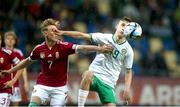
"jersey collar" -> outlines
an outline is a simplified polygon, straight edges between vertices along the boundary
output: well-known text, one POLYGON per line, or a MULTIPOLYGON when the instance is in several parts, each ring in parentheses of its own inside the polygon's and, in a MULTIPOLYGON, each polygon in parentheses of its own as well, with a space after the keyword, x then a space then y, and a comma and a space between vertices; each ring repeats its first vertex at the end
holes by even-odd
POLYGON ((44 43, 47 49, 48 48, 50 50, 51 50, 57 45, 57 41, 50 49, 48 46, 46 42, 44 42, 44 43))
POLYGON ((126 41, 125 39, 122 43, 118 43, 115 38, 115 35, 113 35, 112 38, 114 42, 115 43, 121 45, 125 43, 126 41))

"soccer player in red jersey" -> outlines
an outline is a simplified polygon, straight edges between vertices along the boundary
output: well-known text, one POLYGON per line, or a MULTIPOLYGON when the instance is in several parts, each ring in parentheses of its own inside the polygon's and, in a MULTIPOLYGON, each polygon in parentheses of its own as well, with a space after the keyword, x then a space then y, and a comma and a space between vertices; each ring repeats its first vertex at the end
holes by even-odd
POLYGON ((1 73, 5 75, 13 72, 23 68, 29 64, 34 60, 40 60, 41 64, 41 71, 37 79, 37 83, 34 87, 34 89, 32 93, 31 100, 29 106, 30 107, 34 106, 38 106, 47 102, 50 101, 50 106, 63 106, 65 105, 65 101, 67 97, 68 88, 67 87, 67 78, 68 56, 77 52, 86 51, 111 52, 112 48, 111 46, 106 46, 106 45, 99 47, 101 46, 85 45, 79 45, 61 41, 63 40, 58 40, 58 35, 55 34, 58 30, 57 25, 57 21, 52 19, 45 19, 41 24, 41 30, 45 38, 45 42, 42 43, 36 46, 31 53, 29 57, 19 63, 19 64, 8 71, 1 73))
MULTIPOLYGON (((14 64, 20 63, 18 62, 20 61, 11 50, 9 50, 2 48, 1 49, 2 37, 0 34, 0 71, 3 70, 7 70, 11 68, 11 64, 13 63, 14 64)), ((8 84, 8 81, 12 80, 11 79, 10 75, 9 75, 5 77, 1 75, 0 78, 0 107, 5 107, 9 106, 11 94, 12 94, 12 88, 5 84, 8 84)), ((16 81, 19 77, 22 71, 19 71, 14 78, 13 81, 16 81)))
MULTIPOLYGON (((17 39, 16 35, 14 31, 9 31, 5 33, 4 36, 5 48, 10 50, 14 52, 17 58, 20 58, 18 59, 23 60, 24 58, 22 51, 19 49, 15 48, 16 43, 16 39, 17 39)), ((13 80, 9 81, 9 84, 6 85, 9 85, 14 84, 13 87, 13 94, 11 98, 11 104, 9 105, 14 106, 18 106, 20 101, 22 101, 21 96, 19 84, 19 81, 12 81, 15 79, 11 79, 13 80)), ((22 69, 23 71, 22 75, 24 82, 24 88, 26 93, 28 93, 29 89, 29 85, 27 76, 27 72, 26 68, 22 69)), ((13 78, 16 74, 16 72, 15 72, 11 74, 11 78, 13 78)), ((16 65, 11 65, 14 66, 16 65)))

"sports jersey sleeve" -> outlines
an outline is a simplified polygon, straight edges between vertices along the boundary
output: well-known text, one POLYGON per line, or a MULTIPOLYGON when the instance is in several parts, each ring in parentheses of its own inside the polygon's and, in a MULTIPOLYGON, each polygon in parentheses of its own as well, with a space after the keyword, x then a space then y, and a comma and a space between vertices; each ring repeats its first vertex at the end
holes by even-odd
POLYGON ((38 48, 36 46, 31 53, 29 57, 31 60, 35 60, 39 59, 39 57, 38 48))
POLYGON ((124 63, 124 64, 127 69, 131 69, 133 64, 133 59, 134 55, 133 50, 130 50, 125 58, 124 63))
POLYGON ((12 63, 16 65, 20 62, 20 60, 18 56, 17 56, 15 52, 11 52, 10 56, 11 60, 12 63))
POLYGON ((99 33, 90 33, 91 39, 91 41, 99 44, 104 43, 106 40, 107 42, 107 37, 108 35, 107 34, 99 33))
POLYGON ((61 42, 61 46, 64 46, 61 48, 64 52, 65 50, 65 53, 69 55, 70 54, 74 54, 75 53, 77 49, 77 45, 72 43, 66 42, 61 42))
POLYGON ((18 57, 14 56, 12 56, 12 60, 13 64, 17 65, 20 61, 20 59, 18 57))
POLYGON ((24 58, 24 56, 21 50, 18 51, 20 60, 23 60, 24 58))
POLYGON ((23 54, 21 50, 17 50, 16 53, 17 53, 17 57, 21 60, 25 59, 24 58, 23 54))
POLYGON ((5 53, 9 55, 8 58, 9 56, 9 60, 11 63, 16 65, 17 64, 21 61, 20 60, 17 56, 16 53, 8 49, 2 48, 2 49, 5 53))

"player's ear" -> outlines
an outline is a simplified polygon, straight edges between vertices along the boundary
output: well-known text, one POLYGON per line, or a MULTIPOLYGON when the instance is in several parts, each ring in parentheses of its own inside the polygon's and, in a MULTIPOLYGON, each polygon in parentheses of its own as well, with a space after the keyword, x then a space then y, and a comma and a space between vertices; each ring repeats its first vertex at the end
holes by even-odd
POLYGON ((47 31, 44 31, 42 32, 45 37, 47 35, 47 31))
POLYGON ((118 22, 115 27, 116 30, 119 24, 118 22))

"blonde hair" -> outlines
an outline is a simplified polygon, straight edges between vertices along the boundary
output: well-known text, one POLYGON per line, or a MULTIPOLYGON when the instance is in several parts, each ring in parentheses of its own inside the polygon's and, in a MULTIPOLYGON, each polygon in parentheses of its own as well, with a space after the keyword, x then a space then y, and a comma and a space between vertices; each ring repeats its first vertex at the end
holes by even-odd
POLYGON ((46 31, 48 26, 53 25, 58 26, 59 23, 60 22, 51 18, 49 18, 45 20, 40 24, 40 28, 42 32, 46 31))
POLYGON ((15 40, 17 37, 14 31, 9 31, 4 34, 4 38, 5 40, 8 36, 12 36, 15 40))

